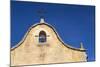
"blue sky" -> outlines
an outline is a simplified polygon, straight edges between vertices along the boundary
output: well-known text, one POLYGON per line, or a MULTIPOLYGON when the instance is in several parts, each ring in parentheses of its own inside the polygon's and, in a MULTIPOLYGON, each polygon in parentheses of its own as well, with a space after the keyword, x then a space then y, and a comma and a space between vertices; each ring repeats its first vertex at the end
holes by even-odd
POLYGON ((55 28, 59 35, 65 43, 66 43, 74 47, 79 48, 80 46, 80 42, 83 42, 84 47, 87 51, 86 50, 88 57, 88 61, 94 61, 95 59, 95 6, 83 5, 77 5, 61 4, 55 4, 45 3, 31 2, 15 1, 11 1, 11 47, 12 47, 18 43, 22 39, 29 27, 36 23, 38 23, 40 20, 40 16, 42 15, 37 12, 42 9, 46 12, 42 14, 46 22, 50 24, 54 27, 55 27, 55 28))

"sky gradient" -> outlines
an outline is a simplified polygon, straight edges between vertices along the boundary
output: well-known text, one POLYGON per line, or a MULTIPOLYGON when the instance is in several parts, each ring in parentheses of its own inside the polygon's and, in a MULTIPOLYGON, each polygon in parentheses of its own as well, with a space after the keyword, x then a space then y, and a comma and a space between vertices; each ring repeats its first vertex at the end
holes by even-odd
POLYGON ((29 27, 36 23, 39 23, 41 15, 41 14, 38 13, 39 10, 43 9, 44 13, 42 15, 46 22, 52 25, 56 30, 63 41, 71 46, 78 48, 80 47, 80 42, 82 42, 84 46, 84 47, 87 51, 86 52, 88 57, 88 61, 94 61, 95 59, 95 6, 83 5, 78 5, 62 4, 56 4, 52 3, 54 4, 47 3, 31 2, 14 1, 11 1, 11 47, 12 47, 21 41, 21 40, 27 31, 29 27))

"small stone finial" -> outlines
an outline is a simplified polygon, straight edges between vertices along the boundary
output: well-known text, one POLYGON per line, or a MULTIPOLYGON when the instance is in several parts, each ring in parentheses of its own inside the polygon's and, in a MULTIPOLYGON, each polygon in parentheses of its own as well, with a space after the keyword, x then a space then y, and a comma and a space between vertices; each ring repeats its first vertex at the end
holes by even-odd
POLYGON ((40 20, 40 23, 45 23, 44 19, 42 17, 40 20))
POLYGON ((80 50, 85 50, 83 46, 83 43, 81 41, 80 46, 80 50))

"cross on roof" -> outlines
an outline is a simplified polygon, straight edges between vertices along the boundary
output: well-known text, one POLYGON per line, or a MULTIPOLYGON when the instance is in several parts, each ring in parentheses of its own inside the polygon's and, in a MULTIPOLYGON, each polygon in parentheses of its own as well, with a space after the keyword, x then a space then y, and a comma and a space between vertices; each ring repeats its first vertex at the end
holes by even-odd
POLYGON ((47 12, 43 9, 45 8, 42 8, 37 11, 37 12, 40 18, 44 18, 44 14, 47 12))

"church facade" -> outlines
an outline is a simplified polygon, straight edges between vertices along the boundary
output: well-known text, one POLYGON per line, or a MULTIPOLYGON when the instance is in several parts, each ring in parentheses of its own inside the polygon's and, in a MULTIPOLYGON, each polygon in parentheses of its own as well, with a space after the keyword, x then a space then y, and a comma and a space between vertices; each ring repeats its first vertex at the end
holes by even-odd
POLYGON ((80 48, 76 48, 64 43, 61 39, 60 37, 54 28, 54 27, 44 21, 44 19, 41 19, 40 22, 30 27, 29 29, 23 38, 17 45, 12 48, 11 49, 11 66, 27 65, 42 64, 47 64, 62 63, 77 62, 83 62, 87 61, 87 58, 86 51, 83 47, 83 46, 82 42, 80 45, 82 46, 80 48))

